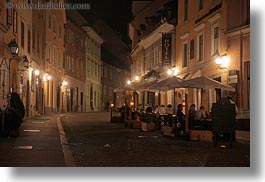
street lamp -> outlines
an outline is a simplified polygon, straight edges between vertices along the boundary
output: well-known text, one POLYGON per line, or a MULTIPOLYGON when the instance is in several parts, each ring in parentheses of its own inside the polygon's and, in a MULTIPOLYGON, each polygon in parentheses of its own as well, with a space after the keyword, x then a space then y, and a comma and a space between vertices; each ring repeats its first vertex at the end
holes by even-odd
POLYGON ((112 114, 114 106, 113 102, 112 104, 111 102, 110 109, 111 109, 110 116, 110 123, 112 123, 112 114))
POLYGON ((62 112, 64 112, 64 92, 66 88, 66 87, 68 84, 69 83, 65 80, 64 79, 61 83, 62 93, 61 100, 62 98, 62 112))
MULTIPOLYGON (((174 67, 169 69, 168 68, 167 74, 170 76, 174 76, 178 75, 179 71, 180 70, 176 67, 174 67)), ((175 96, 176 98, 175 87, 173 90, 173 104, 174 102, 173 107, 174 107, 173 114, 175 114, 175 101, 176 103, 175 96)))

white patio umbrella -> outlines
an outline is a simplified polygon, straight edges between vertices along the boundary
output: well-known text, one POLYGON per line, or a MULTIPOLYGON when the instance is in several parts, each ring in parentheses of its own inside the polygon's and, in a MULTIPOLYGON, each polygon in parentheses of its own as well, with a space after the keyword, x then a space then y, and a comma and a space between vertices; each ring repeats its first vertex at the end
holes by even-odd
POLYGON ((179 84, 184 81, 184 80, 178 77, 174 76, 173 77, 169 77, 165 79, 158 82, 157 85, 160 89, 161 87, 161 90, 168 90, 176 88, 180 88, 180 85, 179 84))
POLYGON ((229 85, 224 84, 210 78, 205 76, 200 76, 202 77, 199 77, 184 81, 178 84, 179 87, 182 88, 203 88, 201 89, 216 88, 231 91, 235 91, 235 88, 229 85))

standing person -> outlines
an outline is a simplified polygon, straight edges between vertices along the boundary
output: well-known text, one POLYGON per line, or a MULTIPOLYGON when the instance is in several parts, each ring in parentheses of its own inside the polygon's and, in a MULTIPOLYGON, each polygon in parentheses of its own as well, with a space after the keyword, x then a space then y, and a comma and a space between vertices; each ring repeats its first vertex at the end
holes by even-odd
POLYGON ((178 104, 177 117, 178 122, 182 125, 180 127, 183 132, 184 134, 185 132, 185 116, 182 111, 183 109, 183 105, 182 104, 178 104))
POLYGON ((196 112, 195 108, 195 104, 191 104, 188 112, 188 126, 189 130, 193 130, 194 128, 194 120, 196 112))
POLYGON ((231 96, 228 96, 227 98, 231 104, 235 104, 235 111, 237 115, 238 112, 238 108, 235 102, 233 101, 231 96))

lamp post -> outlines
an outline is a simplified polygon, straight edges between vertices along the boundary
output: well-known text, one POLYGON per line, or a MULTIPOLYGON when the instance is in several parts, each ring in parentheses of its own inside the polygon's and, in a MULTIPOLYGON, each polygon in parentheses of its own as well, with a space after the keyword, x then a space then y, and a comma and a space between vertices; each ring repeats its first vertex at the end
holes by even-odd
POLYGON ((111 109, 110 116, 110 123, 112 123, 112 116, 113 112, 112 114, 114 106, 114 105, 115 104, 111 103, 110 108, 111 109))
MULTIPOLYGON (((179 69, 176 67, 174 67, 170 69, 169 68, 167 72, 168 76, 175 76, 179 73, 179 69)), ((176 105, 175 103, 176 101, 175 96, 176 98, 175 89, 174 87, 173 92, 173 114, 177 113, 175 112, 176 108, 175 109, 176 105)))
POLYGON ((64 89, 63 91, 64 87, 66 87, 68 84, 68 82, 64 80, 63 80, 61 84, 62 90, 62 112, 64 112, 64 89))

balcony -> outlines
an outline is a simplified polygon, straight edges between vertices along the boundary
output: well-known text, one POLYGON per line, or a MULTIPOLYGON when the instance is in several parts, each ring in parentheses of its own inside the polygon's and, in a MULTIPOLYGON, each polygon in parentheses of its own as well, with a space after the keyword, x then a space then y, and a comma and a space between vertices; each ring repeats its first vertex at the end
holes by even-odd
POLYGON ((145 17, 145 22, 144 24, 140 24, 140 29, 137 30, 137 34, 140 38, 140 40, 142 40, 149 36, 149 35, 157 29, 166 24, 173 26, 173 27, 177 25, 177 2, 178 1, 174 0, 165 4, 153 15, 149 17, 145 17))

